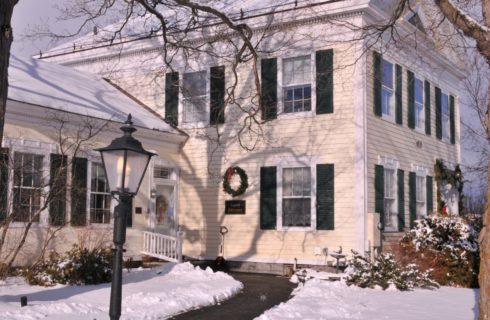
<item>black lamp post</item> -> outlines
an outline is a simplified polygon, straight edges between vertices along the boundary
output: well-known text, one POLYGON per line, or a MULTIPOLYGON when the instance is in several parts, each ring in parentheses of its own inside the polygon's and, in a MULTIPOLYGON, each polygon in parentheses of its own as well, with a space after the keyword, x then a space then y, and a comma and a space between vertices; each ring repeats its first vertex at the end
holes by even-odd
POLYGON ((131 200, 138 190, 150 160, 155 154, 144 150, 140 142, 131 135, 136 131, 132 124, 130 113, 124 126, 122 126, 123 136, 115 139, 105 148, 95 149, 101 153, 104 168, 111 193, 119 196, 119 204, 115 207, 114 218, 113 242, 115 246, 114 255, 109 315, 111 320, 116 320, 120 318, 121 312, 122 282, 123 245, 126 239, 126 219, 127 215, 131 214, 131 200))

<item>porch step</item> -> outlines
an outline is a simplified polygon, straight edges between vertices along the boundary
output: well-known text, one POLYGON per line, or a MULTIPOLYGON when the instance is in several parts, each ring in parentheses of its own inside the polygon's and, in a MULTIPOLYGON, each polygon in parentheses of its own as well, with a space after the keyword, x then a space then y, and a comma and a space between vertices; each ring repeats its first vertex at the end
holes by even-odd
POLYGON ((404 235, 406 233, 402 232, 384 232, 382 236, 382 251, 386 253, 393 253, 394 250, 398 245, 401 239, 404 235))

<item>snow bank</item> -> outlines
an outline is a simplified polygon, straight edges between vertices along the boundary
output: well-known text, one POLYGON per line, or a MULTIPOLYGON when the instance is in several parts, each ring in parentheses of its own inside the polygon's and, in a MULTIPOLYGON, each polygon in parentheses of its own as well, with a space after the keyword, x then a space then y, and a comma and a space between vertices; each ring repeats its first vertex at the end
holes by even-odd
MULTIPOLYGON (((161 268, 150 270, 138 270, 124 274, 122 313, 121 319, 132 319, 136 320, 147 319, 162 319, 189 310, 215 304, 231 297, 236 294, 243 288, 242 284, 223 272, 214 272, 210 269, 202 270, 198 267, 194 267, 189 263, 182 264, 167 264, 161 268)), ((6 320, 51 319, 55 320, 68 319, 72 320, 91 319, 108 319, 110 284, 83 286, 68 286, 60 285, 48 288, 28 285, 20 278, 11 278, 6 281, 0 283, 0 320, 6 320), (20 296, 28 296, 28 307, 20 308, 20 296)))
POLYGON ((446 287, 434 290, 417 289, 413 291, 399 291, 395 289, 382 290, 370 289, 363 289, 353 286, 347 286, 344 281, 332 282, 314 278, 299 286, 293 293, 294 297, 290 300, 265 312, 258 320, 276 320, 291 319, 313 320, 324 319, 356 319, 369 320, 374 319, 421 320, 437 320, 441 319, 450 320, 466 320, 477 319, 478 290, 446 287))

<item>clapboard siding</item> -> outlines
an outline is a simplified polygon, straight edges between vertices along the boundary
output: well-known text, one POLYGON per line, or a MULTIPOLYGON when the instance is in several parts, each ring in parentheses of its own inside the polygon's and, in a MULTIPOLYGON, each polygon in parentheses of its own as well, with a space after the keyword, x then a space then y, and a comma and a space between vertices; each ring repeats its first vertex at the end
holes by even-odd
MULTIPOLYGON (((454 163, 459 163, 458 146, 435 139, 435 107, 435 99, 434 86, 442 86, 431 75, 420 72, 414 75, 423 81, 428 80, 431 84, 430 110, 431 116, 430 125, 432 135, 425 134, 425 126, 419 131, 408 128, 406 122, 401 126, 375 116, 372 111, 367 111, 367 130, 368 148, 367 152, 368 196, 368 212, 375 212, 374 205, 374 174, 375 164, 378 164, 378 156, 382 155, 398 160, 401 169, 408 173, 411 169, 412 164, 420 165, 429 169, 429 175, 434 175, 434 169, 435 159, 439 158, 454 163), (417 141, 422 142, 422 149, 416 146, 417 141)), ((372 61, 369 57, 367 68, 367 110, 372 110, 373 95, 372 61)), ((404 85, 403 104, 403 113, 407 114, 408 103, 406 66, 395 59, 391 59, 403 66, 403 81, 404 85)), ((451 88, 446 84, 442 89, 456 96, 457 89, 451 88)), ((405 201, 405 221, 409 221, 409 201, 405 201)), ((408 178, 405 178, 404 186, 405 192, 405 199, 408 199, 408 178)), ((460 133, 459 121, 456 121, 456 132, 460 133)), ((456 119, 459 119, 459 108, 456 107, 456 119)), ((435 204, 436 191, 433 195, 433 203, 435 204)), ((457 141, 459 141, 459 134, 457 134, 457 141)), ((413 65, 409 69, 413 71, 413 65)))

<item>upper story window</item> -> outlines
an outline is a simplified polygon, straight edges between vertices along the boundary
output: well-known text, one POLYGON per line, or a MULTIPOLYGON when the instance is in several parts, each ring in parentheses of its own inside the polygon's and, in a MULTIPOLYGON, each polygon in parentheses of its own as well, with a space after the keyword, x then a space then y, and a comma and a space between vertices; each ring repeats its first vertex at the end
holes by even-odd
POLYGON ((442 138, 447 141, 451 140, 450 139, 451 132, 450 131, 450 114, 449 101, 449 97, 447 94, 443 93, 441 95, 441 120, 442 138))
POLYGON ((414 109, 415 128, 422 130, 426 129, 425 128, 425 121, 424 98, 424 94, 423 81, 415 77, 414 82, 414 109))
POLYGON ((14 164, 13 199, 13 209, 14 221, 26 222, 31 221, 39 222, 39 218, 41 203, 41 198, 43 183, 42 179, 43 159, 43 155, 32 154, 30 153, 14 152, 14 164))
POLYGON ((282 180, 283 184, 283 190, 282 208, 283 212, 282 225, 286 227, 311 227, 311 176, 310 167, 301 167, 299 168, 284 168, 282 180))
POLYGON ((111 196, 109 188, 103 167, 101 163, 92 163, 91 185, 90 198, 90 219, 91 223, 102 223, 107 224, 110 222, 111 202, 111 196))
POLYGON ((311 67, 310 56, 303 56, 286 59, 283 60, 283 113, 290 113, 307 111, 311 111, 311 67))
POLYGON ((207 104, 207 71, 198 71, 200 72, 184 73, 183 76, 182 92, 183 100, 183 122, 185 123, 204 122, 208 120, 207 104))
POLYGON ((394 77, 393 64, 389 62, 384 59, 381 59, 381 86, 382 84, 381 93, 381 106, 382 116, 387 119, 394 120, 394 77))

